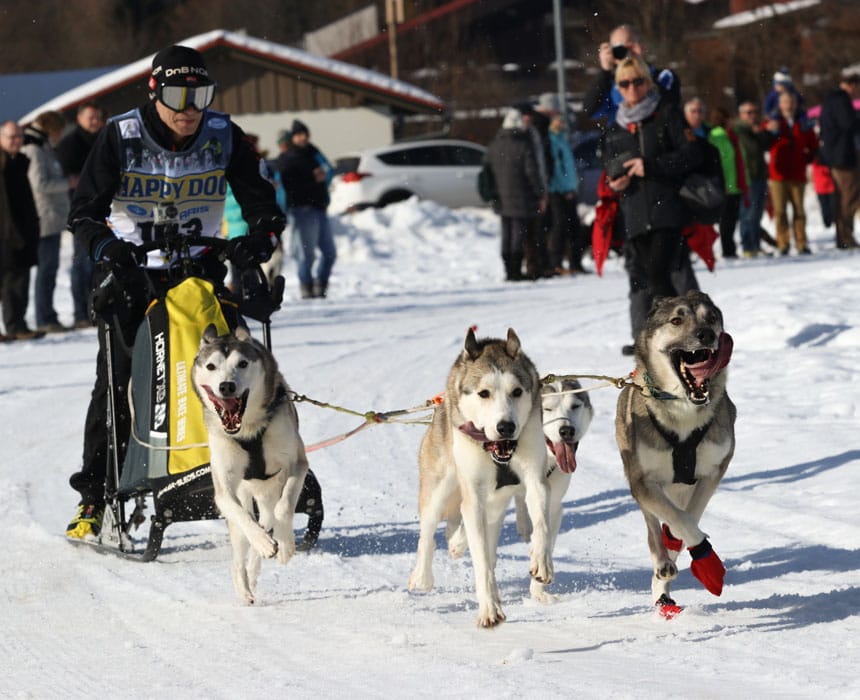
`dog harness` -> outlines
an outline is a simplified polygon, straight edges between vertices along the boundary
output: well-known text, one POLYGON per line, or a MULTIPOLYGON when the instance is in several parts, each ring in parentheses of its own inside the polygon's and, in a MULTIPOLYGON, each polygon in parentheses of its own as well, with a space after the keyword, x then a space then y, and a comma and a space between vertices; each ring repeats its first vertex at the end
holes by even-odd
POLYGON ((697 461, 696 456, 696 450, 711 425, 710 421, 704 425, 692 431, 686 439, 681 441, 676 433, 668 429, 659 422, 649 408, 648 413, 654 426, 663 438, 668 442, 672 449, 673 473, 673 483, 681 483, 691 485, 696 483, 695 473, 697 461))
POLYGON ((278 408, 282 405, 287 398, 287 391, 285 385, 280 385, 275 396, 266 409, 266 420, 263 428, 255 437, 248 439, 236 439, 235 441, 248 455, 249 461, 244 476, 244 480, 267 480, 276 474, 266 474, 265 463, 262 441, 269 422, 273 417, 278 408))

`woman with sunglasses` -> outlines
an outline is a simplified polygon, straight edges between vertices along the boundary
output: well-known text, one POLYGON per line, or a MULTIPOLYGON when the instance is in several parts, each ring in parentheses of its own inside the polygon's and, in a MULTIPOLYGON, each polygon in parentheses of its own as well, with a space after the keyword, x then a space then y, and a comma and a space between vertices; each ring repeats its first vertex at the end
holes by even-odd
MULTIPOLYGON (((615 73, 615 83, 623 98, 613 123, 605 133, 602 151, 609 187, 620 194, 620 210, 623 218, 625 266, 630 280, 630 308, 633 339, 638 336, 654 297, 678 295, 698 286, 689 266, 688 251, 680 231, 688 222, 689 216, 677 193, 684 175, 696 169, 702 162, 703 154, 695 136, 686 128, 679 108, 654 85, 647 64, 638 56, 629 56, 619 63, 615 73)), ((623 354, 632 354, 632 345, 622 348, 623 354)))
MULTIPOLYGON (((170 265, 173 261, 156 249, 141 263, 135 256, 135 246, 168 235, 219 237, 228 183, 249 226, 249 233, 232 241, 227 255, 241 270, 270 259, 286 221, 276 202, 273 185, 261 176, 258 156, 240 128, 228 116, 210 109, 217 88, 200 53, 186 46, 171 46, 155 54, 148 82, 150 102, 111 119, 101 131, 84 166, 70 207, 69 226, 75 237, 97 265, 95 287, 112 274, 130 303, 118 320, 118 330, 129 344, 144 315, 150 286, 159 294, 171 286, 170 265)), ((66 529, 69 537, 83 539, 99 533, 103 515, 108 431, 105 422, 108 393, 104 323, 100 323, 96 381, 86 419, 82 468, 70 478, 70 484, 81 496, 76 514, 66 529)), ((209 247, 191 248, 203 276, 222 288, 227 267, 209 247)), ((121 353, 114 353, 113 370, 117 387, 127 387, 131 361, 121 353)), ((129 411, 120 409, 116 418, 120 444, 128 442, 129 411)))

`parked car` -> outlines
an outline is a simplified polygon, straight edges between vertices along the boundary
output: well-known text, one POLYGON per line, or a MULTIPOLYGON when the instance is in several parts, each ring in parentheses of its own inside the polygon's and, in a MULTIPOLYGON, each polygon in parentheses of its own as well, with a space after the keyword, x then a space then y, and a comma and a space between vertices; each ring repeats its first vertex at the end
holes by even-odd
POLYGON ((391 203, 407 199, 412 196, 435 201, 448 207, 485 206, 479 197, 476 184, 485 151, 483 146, 468 141, 447 139, 436 139, 398 143, 338 158, 335 162, 335 174, 330 187, 331 203, 328 210, 334 215, 370 206, 383 207, 391 203))

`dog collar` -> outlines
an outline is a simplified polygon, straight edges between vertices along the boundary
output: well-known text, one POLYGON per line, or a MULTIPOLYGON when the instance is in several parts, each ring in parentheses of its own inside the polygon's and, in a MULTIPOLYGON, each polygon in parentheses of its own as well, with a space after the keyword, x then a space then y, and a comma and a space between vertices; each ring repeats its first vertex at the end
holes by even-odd
POLYGON ((697 461, 695 451, 710 427, 712 421, 692 431, 684 441, 680 440, 678 435, 661 424, 654 415, 651 410, 647 408, 649 417, 656 429, 672 448, 673 476, 673 483, 681 483, 691 485, 696 483, 695 473, 697 461))
POLYGON ((649 391, 650 397, 660 401, 675 400, 681 398, 661 389, 655 385, 646 370, 643 374, 644 385, 649 391))

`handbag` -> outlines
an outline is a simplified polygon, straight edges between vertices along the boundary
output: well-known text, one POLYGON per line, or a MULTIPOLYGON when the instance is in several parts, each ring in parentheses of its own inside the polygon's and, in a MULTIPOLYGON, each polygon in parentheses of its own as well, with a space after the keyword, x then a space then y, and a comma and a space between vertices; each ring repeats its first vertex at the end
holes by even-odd
POLYGON ((707 175, 697 172, 687 175, 679 190, 679 196, 690 211, 695 222, 705 224, 713 224, 719 221, 726 199, 724 187, 721 177, 707 175))

